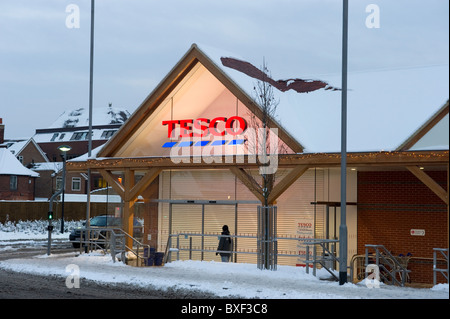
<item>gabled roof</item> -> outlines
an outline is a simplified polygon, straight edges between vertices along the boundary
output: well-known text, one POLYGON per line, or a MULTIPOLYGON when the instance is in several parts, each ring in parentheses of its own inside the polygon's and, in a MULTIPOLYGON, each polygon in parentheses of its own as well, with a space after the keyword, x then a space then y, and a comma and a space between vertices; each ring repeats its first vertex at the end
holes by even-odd
POLYGON ((43 159, 47 162, 49 162, 49 161, 46 155, 32 137, 27 140, 25 140, 12 143, 8 148, 15 157, 19 156, 24 149, 30 144, 32 144, 41 155, 43 159))
MULTIPOLYGON (((225 73, 218 64, 217 64, 194 43, 187 52, 156 88, 155 88, 121 128, 104 146, 98 154, 98 157, 113 157, 117 151, 127 140, 158 107, 195 66, 200 63, 211 73, 234 95, 253 113, 260 119, 262 116, 262 111, 252 98, 225 73)), ((281 140, 296 153, 303 152, 303 146, 274 120, 272 120, 270 127, 274 128, 278 128, 278 135, 281 140)))
POLYGON ((429 147, 433 148, 440 148, 444 147, 444 148, 448 149, 449 145, 448 144, 448 124, 449 104, 448 99, 446 103, 432 116, 419 128, 408 138, 395 150, 400 151, 404 151, 409 150, 414 147, 415 144, 427 134, 442 121, 447 120, 446 126, 446 132, 443 132, 442 138, 446 139, 446 145, 437 145, 438 141, 435 142, 434 145, 430 145, 429 147))
POLYGON ((39 174, 23 166, 20 162, 8 149, 4 148, 0 148, 0 175, 22 175, 34 177, 39 177, 39 174))

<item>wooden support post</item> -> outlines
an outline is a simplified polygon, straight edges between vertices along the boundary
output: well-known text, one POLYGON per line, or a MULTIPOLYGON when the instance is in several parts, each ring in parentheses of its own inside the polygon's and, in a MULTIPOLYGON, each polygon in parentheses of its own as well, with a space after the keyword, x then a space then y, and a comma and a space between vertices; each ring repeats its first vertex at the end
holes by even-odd
POLYGON ((270 193, 268 200, 269 205, 271 205, 276 201, 278 197, 282 195, 286 189, 287 189, 299 178, 307 171, 309 167, 307 166, 300 165, 295 167, 280 181, 275 185, 270 193))
POLYGON ((235 167, 230 167, 230 171, 252 192, 258 200, 264 203, 264 198, 262 189, 260 185, 256 182, 254 178, 243 169, 235 167))
POLYGON ((433 179, 417 166, 407 166, 407 169, 412 173, 421 181, 432 191, 442 200, 448 205, 448 196, 446 191, 436 182, 433 179))
MULTIPOLYGON (((122 220, 122 224, 123 230, 133 237, 134 208, 134 204, 135 200, 130 200, 127 195, 129 191, 135 183, 134 170, 126 169, 124 179, 125 191, 124 206, 122 220)), ((133 244, 131 237, 126 237, 126 246, 131 249, 133 244)))

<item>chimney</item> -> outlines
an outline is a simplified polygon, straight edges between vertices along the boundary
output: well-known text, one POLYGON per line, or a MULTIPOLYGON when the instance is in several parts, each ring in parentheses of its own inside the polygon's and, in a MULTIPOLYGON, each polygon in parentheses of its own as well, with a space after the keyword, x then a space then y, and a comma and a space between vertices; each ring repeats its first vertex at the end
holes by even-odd
POLYGON ((4 142, 4 136, 5 126, 2 122, 2 118, 0 118, 0 144, 3 144, 4 142))

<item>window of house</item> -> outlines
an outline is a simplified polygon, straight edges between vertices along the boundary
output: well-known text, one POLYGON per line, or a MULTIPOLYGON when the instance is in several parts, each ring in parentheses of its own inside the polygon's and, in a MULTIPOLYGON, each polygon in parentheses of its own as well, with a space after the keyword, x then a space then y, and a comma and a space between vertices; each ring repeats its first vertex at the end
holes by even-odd
POLYGON ((99 188, 103 188, 107 187, 107 183, 106 180, 105 180, 101 177, 95 177, 94 180, 94 188, 98 189, 99 188))
POLYGON ((59 133, 54 133, 51 139, 51 141, 53 141, 58 137, 59 133))
POLYGON ((10 190, 15 191, 13 190, 17 190, 18 184, 17 176, 15 175, 11 175, 10 178, 10 190))
POLYGON ((17 158, 23 165, 23 156, 17 156, 17 158))
POLYGON ((88 132, 77 132, 73 133, 73 134, 71 138, 71 140, 80 140, 87 139, 88 135, 88 132))
POLYGON ((112 135, 113 136, 116 131, 117 130, 107 130, 103 132, 101 136, 101 138, 109 139, 112 135))
POLYGON ((72 191, 80 191, 81 189, 81 178, 79 177, 73 177, 72 180, 72 191))
POLYGON ((55 184, 56 190, 60 190, 62 187, 62 177, 58 176, 57 178, 56 176, 56 186, 55 184))

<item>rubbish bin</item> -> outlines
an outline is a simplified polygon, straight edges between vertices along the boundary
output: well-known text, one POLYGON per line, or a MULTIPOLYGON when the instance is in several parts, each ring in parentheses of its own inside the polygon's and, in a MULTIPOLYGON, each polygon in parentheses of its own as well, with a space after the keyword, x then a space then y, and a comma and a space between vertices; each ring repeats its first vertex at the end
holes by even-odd
POLYGON ((156 252, 155 254, 154 265, 157 266, 161 266, 163 262, 164 254, 163 252, 156 252))
POLYGON ((144 247, 144 262, 146 266, 153 266, 155 262, 155 255, 156 249, 151 247, 144 247))

